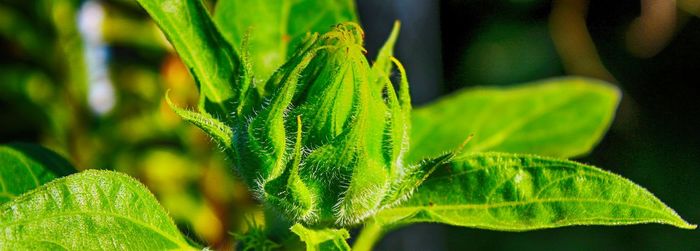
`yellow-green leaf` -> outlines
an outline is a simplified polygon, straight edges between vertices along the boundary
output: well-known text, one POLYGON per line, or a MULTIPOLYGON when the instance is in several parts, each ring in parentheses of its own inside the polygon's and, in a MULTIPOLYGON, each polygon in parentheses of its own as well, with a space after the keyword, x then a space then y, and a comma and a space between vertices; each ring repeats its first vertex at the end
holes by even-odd
POLYGON ((376 222, 383 225, 392 225, 416 222, 436 222, 459 226, 508 231, 520 231, 576 225, 621 225, 645 223, 656 223, 672 225, 680 228, 693 229, 697 226, 686 222, 670 208, 645 189, 618 175, 591 166, 569 161, 537 156, 503 153, 471 153, 460 157, 438 169, 423 183, 409 200, 397 207, 381 211, 375 218, 376 222))
POLYGON ((613 86, 597 80, 574 77, 551 79, 510 88, 501 88, 493 87, 468 89, 442 99, 437 102, 415 110, 412 115, 411 149, 409 153, 409 160, 415 161, 431 156, 435 156, 458 147, 468 135, 473 134, 473 138, 464 148, 464 153, 479 151, 493 151, 519 153, 527 153, 566 158, 586 154, 600 140, 609 126, 614 115, 620 96, 619 90, 613 86))
POLYGON ((204 131, 222 147, 228 151, 232 151, 232 143, 233 133, 231 128, 222 122, 214 118, 207 113, 199 113, 180 108, 172 102, 168 95, 166 93, 166 101, 173 111, 183 119, 195 125, 204 131))
POLYGON ((349 251, 350 248, 346 241, 350 236, 346 229, 333 229, 329 228, 319 229, 313 229, 307 228, 298 223, 291 227, 291 231, 298 235, 301 240, 306 243, 306 251, 349 251))
POLYGON ((139 182, 126 175, 110 171, 95 171, 90 170, 57 179, 10 201, 0 206, 0 245, 0 250, 188 250, 193 249, 182 235, 152 194, 139 182))

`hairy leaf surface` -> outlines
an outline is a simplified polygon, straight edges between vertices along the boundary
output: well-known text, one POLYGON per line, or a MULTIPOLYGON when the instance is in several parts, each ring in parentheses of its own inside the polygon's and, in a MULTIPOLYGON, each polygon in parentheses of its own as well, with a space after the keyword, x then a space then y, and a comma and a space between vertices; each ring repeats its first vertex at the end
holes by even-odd
MULTIPOLYGON (((393 57, 394 49, 397 40, 400 27, 400 21, 395 21, 391 32, 387 40, 379 51, 375 60, 372 66, 372 71, 375 78, 388 77, 391 75, 393 66, 391 58, 393 57)), ((383 81, 377 81, 381 83, 383 81)))
POLYGON ((198 113, 177 107, 171 100, 166 93, 166 101, 173 111, 183 119, 195 125, 204 131, 214 140, 228 151, 231 149, 233 133, 230 127, 206 113, 198 113))
POLYGON ((298 235, 301 240, 306 243, 306 251, 349 251, 350 248, 346 241, 350 236, 346 229, 332 229, 328 228, 322 229, 313 229, 307 228, 300 224, 296 224, 291 227, 291 231, 298 235))
POLYGON ((14 143, 0 146, 0 204, 4 203, 26 192, 36 188, 56 178, 73 173, 75 170, 69 162, 57 154, 43 147, 36 145, 20 143, 14 143))
POLYGON ((242 105, 247 88, 246 74, 236 53, 229 43, 225 40, 216 27, 207 11, 200 0, 138 0, 142 7, 146 10, 159 26, 189 69, 197 82, 200 90, 200 97, 199 108, 217 118, 227 122, 226 118, 238 112, 236 104, 242 105))
POLYGON ((110 171, 99 171, 89 170, 80 173, 57 179, 0 206, 0 250, 30 250, 38 249, 61 250, 157 250, 192 249, 170 218, 154 197, 141 183, 126 175, 110 171))
POLYGON ((217 24, 221 29, 225 37, 240 51, 249 50, 250 59, 257 81, 261 85, 267 80, 274 71, 283 64, 308 32, 328 32, 331 26, 346 21, 357 21, 355 10, 354 1, 346 0, 268 0, 264 1, 240 0, 220 0, 217 4, 214 17, 217 24), (249 48, 241 48, 247 35, 249 48))
POLYGON ((582 78, 557 78, 510 88, 478 88, 466 90, 440 100, 430 105, 414 110, 412 117, 411 151, 409 153, 409 161, 416 161, 429 156, 436 156, 459 146, 468 135, 473 134, 473 138, 465 147, 463 152, 490 151, 537 154, 555 157, 572 157, 587 153, 602 137, 610 124, 617 106, 620 95, 615 87, 600 81, 582 78))
POLYGON ((518 231, 574 225, 621 225, 643 223, 661 223, 691 229, 697 227, 684 221, 670 208, 645 189, 620 176, 586 165, 570 161, 535 156, 504 153, 471 153, 458 158, 438 169, 423 183, 409 200, 397 207, 382 211, 374 219, 381 224, 403 224, 415 222, 436 222, 454 225, 497 230, 518 231))

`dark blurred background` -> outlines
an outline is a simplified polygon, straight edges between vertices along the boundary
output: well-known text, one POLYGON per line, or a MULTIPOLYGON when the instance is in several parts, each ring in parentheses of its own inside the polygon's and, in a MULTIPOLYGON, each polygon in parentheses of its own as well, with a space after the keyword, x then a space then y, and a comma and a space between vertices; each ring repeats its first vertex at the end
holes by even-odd
MULTIPOLYGON (((690 222, 700 222, 700 194, 696 185, 700 178, 700 108, 697 88, 700 76, 700 0, 589 1, 583 0, 461 0, 426 1, 414 0, 370 1, 360 0, 358 5, 362 23, 367 30, 367 45, 370 55, 378 49, 389 30, 391 21, 398 18, 403 24, 397 47, 398 57, 406 65, 414 102, 422 104, 458 89, 481 85, 506 86, 551 77, 566 75, 581 75, 607 80, 623 90, 623 99, 612 127, 598 147, 589 155, 577 159, 622 175, 649 189, 690 222)), ((644 225, 617 227, 572 227, 516 233, 471 229, 434 224, 422 224, 401 229, 388 235, 377 249, 382 250, 700 250, 700 232, 683 230, 659 225, 644 225)))
MULTIPOLYGON (((407 68, 414 103, 421 105, 460 88, 483 85, 504 86, 563 75, 581 75, 607 80, 623 90, 623 99, 610 132, 590 155, 577 159, 622 175, 649 189, 691 223, 700 223, 700 195, 695 185, 700 179, 700 115, 694 86, 700 78, 700 0, 587 1, 583 0, 442 0, 359 0, 358 9, 366 35, 369 58, 373 56, 389 34, 393 20, 401 20, 402 28, 397 47, 397 56, 407 68)), ((181 121, 162 101, 166 89, 175 103, 189 107, 196 106, 197 94, 191 78, 155 25, 134 0, 34 0, 0 0, 0 143, 24 141, 41 143, 67 156, 80 168, 114 169, 128 173, 145 182, 189 236, 218 249, 231 248, 231 233, 246 228, 241 213, 255 208, 243 186, 236 181, 222 156, 199 130, 181 121)), ((377 250, 700 250, 700 232, 658 225, 611 227, 572 227, 516 233, 469 229, 433 224, 423 224, 400 229, 390 234, 377 246, 377 250)))

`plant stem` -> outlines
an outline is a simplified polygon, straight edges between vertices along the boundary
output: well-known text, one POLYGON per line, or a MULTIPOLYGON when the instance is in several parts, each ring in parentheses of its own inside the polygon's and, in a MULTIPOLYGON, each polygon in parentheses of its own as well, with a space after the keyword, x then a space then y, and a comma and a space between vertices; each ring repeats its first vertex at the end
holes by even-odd
POLYGON ((352 250, 357 251, 368 251, 372 250, 372 248, 376 243, 384 234, 384 230, 381 225, 373 221, 368 221, 364 226, 362 230, 356 240, 354 244, 352 250))

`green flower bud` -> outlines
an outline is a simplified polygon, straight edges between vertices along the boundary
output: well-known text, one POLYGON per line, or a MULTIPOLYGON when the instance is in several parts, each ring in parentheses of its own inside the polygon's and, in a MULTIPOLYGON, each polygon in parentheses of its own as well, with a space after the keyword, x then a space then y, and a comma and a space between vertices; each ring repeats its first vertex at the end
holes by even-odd
POLYGON ((408 147, 408 139, 410 103, 405 74, 398 61, 385 55, 380 66, 370 66, 364 55, 363 32, 357 24, 349 23, 336 26, 332 31, 322 35, 310 35, 285 65, 275 72, 266 85, 269 96, 261 107, 235 129, 233 144, 237 152, 242 175, 252 184, 260 199, 293 220, 311 224, 344 226, 357 223, 385 205, 394 180, 405 174, 403 156, 408 147), (400 88, 397 94, 387 73, 391 68, 391 60, 396 63, 402 75, 400 88))

